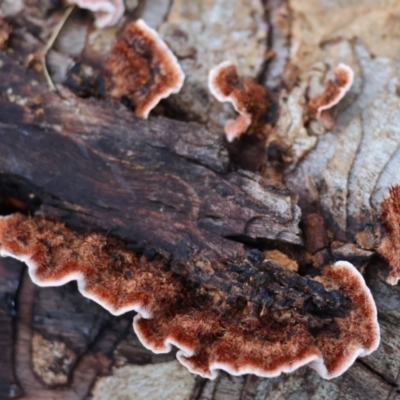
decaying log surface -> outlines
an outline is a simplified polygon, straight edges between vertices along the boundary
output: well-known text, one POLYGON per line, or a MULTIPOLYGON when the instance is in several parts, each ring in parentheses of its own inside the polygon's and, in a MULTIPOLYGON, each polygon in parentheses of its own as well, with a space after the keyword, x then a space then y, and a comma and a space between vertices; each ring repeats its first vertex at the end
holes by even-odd
POLYGON ((379 205, 389 186, 399 182, 400 88, 398 27, 400 8, 396 0, 354 2, 305 0, 232 1, 228 8, 225 0, 186 2, 182 0, 126 1, 128 12, 119 26, 100 32, 92 27, 90 14, 75 10, 48 56, 48 64, 60 94, 49 92, 37 57, 62 14, 62 2, 44 0, 0 2, 0 62, 0 214, 18 211, 49 217, 81 232, 99 232, 122 239, 132 250, 151 256, 155 251, 172 260, 189 263, 193 255, 227 260, 244 254, 247 247, 278 249, 297 261, 302 272, 312 271, 333 260, 346 258, 362 270, 378 307, 382 342, 375 354, 359 360, 342 376, 327 382, 306 366, 292 374, 266 380, 252 375, 234 377, 222 372, 214 382, 193 376, 175 361, 175 354, 155 355, 141 345, 132 329, 132 312, 116 318, 78 293, 75 282, 58 288, 37 288, 32 283, 23 264, 9 259, 0 259, 0 398, 59 399, 110 398, 155 399, 164 398, 205 400, 336 399, 400 399, 400 290, 385 283, 387 265, 375 253, 380 240, 379 205), (98 79, 106 55, 124 22, 142 16, 162 35, 178 57, 187 76, 182 92, 164 101, 147 121, 135 118, 130 110, 106 97, 98 79), (206 79, 209 68, 226 59, 236 62, 240 73, 254 76, 275 94, 278 104, 268 117, 275 126, 276 141, 265 150, 263 139, 245 137, 227 148, 221 128, 233 110, 216 102, 207 91, 206 79), (330 70, 341 61, 351 66, 357 75, 350 93, 334 111, 336 127, 328 131, 315 121, 305 121, 306 100, 321 92, 330 70), (150 387, 139 386, 151 376, 150 387), (142 396, 131 394, 140 387, 142 396))
POLYGON ((239 254, 241 245, 227 238, 278 240, 301 245, 299 226, 300 212, 294 195, 282 185, 245 171, 228 172, 228 158, 221 142, 213 140, 213 134, 196 124, 186 124, 160 118, 148 122, 134 118, 127 110, 104 107, 104 102, 77 100, 65 102, 58 96, 47 92, 47 88, 40 84, 32 88, 31 81, 36 78, 5 56, 1 58, 0 91, 12 86, 16 102, 7 102, 0 113, 2 138, 0 167, 3 172, 3 194, 12 196, 18 184, 26 189, 30 182, 38 188, 31 187, 28 195, 40 204, 40 213, 47 218, 63 221, 72 227, 99 228, 125 240, 140 242, 146 237, 149 246, 160 252, 168 252, 175 257, 185 260, 198 251, 214 256, 233 257, 239 254), (32 98, 40 98, 40 103, 33 107, 19 104, 32 98), (37 106, 41 110, 38 117, 37 106))

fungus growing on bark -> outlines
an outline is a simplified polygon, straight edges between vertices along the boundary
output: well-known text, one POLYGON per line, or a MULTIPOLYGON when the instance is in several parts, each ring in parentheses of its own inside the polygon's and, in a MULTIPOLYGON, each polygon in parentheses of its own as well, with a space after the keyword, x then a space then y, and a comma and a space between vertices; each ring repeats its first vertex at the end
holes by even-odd
POLYGON ((390 270, 387 278, 387 282, 393 285, 397 284, 397 283, 400 278, 400 186, 395 186, 390 189, 388 197, 381 203, 382 213, 382 220, 386 235, 378 249, 380 254, 386 259, 389 264, 390 270))
POLYGON ((134 319, 134 329, 144 346, 157 353, 170 352, 172 344, 179 348, 177 359, 192 372, 213 379, 220 369, 235 375, 250 373, 266 377, 276 376, 283 372, 290 372, 307 363, 323 377, 329 379, 340 375, 360 356, 367 355, 377 348, 379 341, 379 330, 375 305, 370 292, 359 272, 350 263, 342 262, 326 267, 321 275, 314 278, 300 276, 265 259, 262 253, 255 250, 249 252, 246 258, 233 262, 210 260, 208 269, 196 268, 196 259, 190 260, 187 271, 182 274, 182 263, 176 270, 158 255, 150 261, 126 249, 122 243, 99 234, 76 234, 61 224, 36 217, 32 218, 16 214, 0 218, 0 255, 14 257, 26 263, 32 280, 40 286, 56 286, 77 279, 79 289, 83 295, 99 303, 112 313, 118 315, 129 310, 135 310, 139 313, 134 319))
POLYGON ((335 80, 329 80, 323 92, 310 100, 308 107, 308 112, 309 116, 318 120, 327 128, 331 128, 335 125, 331 115, 325 111, 336 105, 345 95, 352 85, 354 78, 354 72, 350 67, 341 63, 334 69, 335 80))
POLYGON ((235 120, 228 120, 225 126, 225 131, 228 142, 232 142, 246 132, 251 133, 256 132, 263 118, 265 118, 269 105, 266 89, 252 79, 239 77, 235 65, 226 60, 209 71, 208 86, 211 93, 219 102, 230 102, 239 115, 235 120))
POLYGON ((11 27, 5 19, 0 16, 0 50, 5 50, 7 46, 8 42, 12 29, 11 27))
POLYGON ((103 28, 112 26, 117 24, 120 19, 124 13, 125 9, 124 0, 68 0, 68 3, 72 5, 76 5, 81 8, 89 10, 93 12, 95 16, 95 25, 99 28, 103 28))
POLYGON ((165 43, 159 36, 156 31, 147 26, 144 21, 139 20, 130 24, 126 27, 122 38, 113 47, 106 65, 106 77, 107 85, 113 97, 124 99, 133 107, 136 115, 142 118, 147 118, 150 111, 157 105, 160 100, 180 91, 185 77, 177 59, 165 43))
POLYGON ((268 300, 257 305, 244 299, 241 312, 229 317, 231 310, 224 310, 226 314, 218 317, 211 311, 193 311, 186 315, 178 315, 173 318, 145 319, 138 315, 134 318, 134 329, 143 344, 152 351, 159 353, 169 352, 173 344, 180 349, 177 354, 177 359, 192 372, 213 380, 217 375, 218 370, 223 370, 233 375, 239 375, 251 373, 264 377, 276 377, 282 372, 291 372, 304 365, 308 365, 317 371, 325 380, 339 376, 351 366, 357 357, 368 355, 378 347, 380 338, 376 307, 371 294, 361 275, 349 262, 339 262, 324 269, 323 275, 314 280, 309 278, 301 277, 295 273, 270 266, 272 272, 269 276, 271 281, 265 290, 268 300), (325 304, 322 319, 318 321, 308 315, 319 301, 325 304), (277 297, 273 298, 267 296, 273 291, 274 284, 283 285, 279 289, 275 287, 277 297))

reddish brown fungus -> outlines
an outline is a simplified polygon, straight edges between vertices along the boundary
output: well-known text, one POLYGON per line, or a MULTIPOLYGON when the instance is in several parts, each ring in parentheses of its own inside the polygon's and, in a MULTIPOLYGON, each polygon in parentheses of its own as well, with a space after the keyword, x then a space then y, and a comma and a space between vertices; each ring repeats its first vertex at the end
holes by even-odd
POLYGON ((124 13, 125 9, 124 0, 68 0, 68 3, 72 5, 76 5, 81 8, 89 10, 93 12, 95 16, 95 23, 98 28, 103 28, 111 26, 116 25, 121 18, 124 13))
POLYGON ((309 101, 308 112, 309 116, 318 120, 327 128, 331 128, 334 126, 334 122, 330 114, 325 111, 336 105, 345 95, 352 85, 354 78, 354 71, 348 66, 341 63, 334 69, 335 80, 329 80, 323 92, 309 101))
POLYGON ((230 102, 239 115, 235 120, 228 120, 225 126, 225 131, 228 142, 231 142, 245 133, 255 133, 259 130, 261 122, 265 116, 269 107, 269 103, 267 93, 265 89, 252 79, 239 77, 235 65, 229 61, 225 61, 215 67, 210 71, 208 84, 210 92, 219 102, 230 102))
POLYGON ((393 285, 397 284, 397 283, 400 278, 400 186, 396 186, 390 189, 389 195, 382 203, 382 220, 386 235, 379 248, 380 254, 389 262, 390 270, 387 280, 387 282, 393 285))
POLYGON ((7 217, 0 217, 0 255, 16 258, 26 263, 32 280, 40 286, 56 286, 77 279, 79 289, 83 295, 99 303, 116 316, 131 309, 139 313, 134 319, 134 329, 143 344, 156 353, 170 352, 172 344, 179 348, 176 358, 192 372, 213 379, 220 369, 235 375, 251 373, 267 377, 277 376, 282 372, 289 372, 308 364, 323 377, 329 379, 341 374, 360 356, 367 355, 377 348, 379 341, 379 329, 374 301, 360 273, 350 263, 342 262, 326 267, 321 275, 315 278, 303 277, 264 259, 262 253, 254 251, 245 259, 229 263, 216 260, 210 262, 211 273, 194 268, 182 278, 169 271, 160 255, 150 262, 128 250, 119 242, 99 234, 76 234, 60 223, 15 214, 7 217))
POLYGON ((127 99, 133 107, 136 115, 142 118, 147 118, 151 109, 155 107, 161 99, 168 97, 170 94, 179 92, 184 82, 184 74, 175 56, 154 30, 147 26, 144 21, 139 20, 128 25, 125 30, 122 38, 114 45, 106 66, 106 75, 107 85, 113 97, 127 99))
POLYGON ((12 29, 9 23, 4 19, 0 16, 0 50, 5 50, 7 47, 8 42, 12 29))

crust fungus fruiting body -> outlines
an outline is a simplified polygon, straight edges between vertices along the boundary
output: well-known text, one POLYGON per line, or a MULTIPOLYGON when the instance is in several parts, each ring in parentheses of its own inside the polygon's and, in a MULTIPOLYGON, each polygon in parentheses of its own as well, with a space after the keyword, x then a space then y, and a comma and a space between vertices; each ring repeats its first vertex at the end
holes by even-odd
POLYGON ((146 25, 145 21, 139 20, 130 24, 126 27, 122 38, 114 45, 106 66, 106 78, 108 87, 113 97, 127 100, 134 109, 136 115, 142 118, 147 118, 151 109, 155 107, 161 99, 168 97, 170 94, 179 92, 183 84, 185 76, 175 56, 159 36, 156 31, 146 25))
POLYGON ((204 268, 204 260, 193 260, 195 266, 179 276, 182 265, 176 270, 158 255, 151 261, 126 249, 120 242, 98 234, 76 234, 60 223, 16 214, 0 218, 0 255, 14 257, 26 263, 32 280, 40 286, 56 286, 77 279, 79 289, 83 295, 99 303, 112 313, 118 315, 129 310, 135 310, 139 313, 134 319, 134 329, 143 344, 156 353, 170 352, 172 344, 179 348, 177 359, 192 372, 211 379, 216 377, 218 370, 224 370, 234 375, 253 373, 260 376, 271 377, 308 365, 315 369, 322 377, 329 379, 340 375, 360 356, 367 355, 377 348, 379 341, 379 330, 375 305, 370 292, 359 272, 350 263, 342 262, 326 267, 321 275, 315 278, 305 277, 267 261, 259 251, 238 262, 209 261, 208 267, 204 268))
POLYGON ((219 102, 230 102, 239 115, 235 120, 228 120, 225 126, 225 131, 228 142, 231 142, 245 133, 256 130, 256 127, 265 116, 269 106, 269 102, 265 88, 264 88, 252 79, 239 77, 235 65, 229 61, 225 61, 213 68, 209 73, 208 84, 211 93, 219 102))
MULTIPOLYGON (((276 377, 282 372, 289 373, 304 365, 308 365, 317 371, 325 380, 339 376, 351 366, 357 357, 368 355, 378 347, 380 338, 376 308, 371 294, 359 272, 348 262, 339 262, 326 268, 323 275, 317 280, 308 280, 309 287, 314 285, 323 290, 323 285, 332 290, 325 292, 329 296, 324 301, 341 303, 340 293, 344 293, 348 302, 346 311, 337 307, 337 317, 328 317, 330 322, 322 325, 318 322, 309 320, 309 325, 301 323, 308 318, 295 310, 297 300, 299 308, 307 307, 307 300, 300 296, 288 307, 272 304, 267 311, 262 304, 258 310, 247 303, 242 311, 242 319, 236 315, 217 318, 212 312, 199 311, 177 316, 173 319, 165 318, 162 324, 154 319, 144 319, 139 315, 134 318, 135 332, 146 347, 157 353, 169 352, 173 344, 180 349, 177 354, 177 359, 192 372, 213 380, 217 376, 218 370, 223 370, 233 375, 239 375, 251 373, 264 377, 276 377)), ((299 289, 307 280, 299 277, 299 289)))
POLYGON ((379 253, 388 261, 390 269, 389 274, 387 278, 387 282, 393 285, 397 284, 400 278, 400 186, 396 186, 390 189, 388 197, 381 203, 382 213, 382 220, 386 235, 379 248, 379 253))
POLYGON ((116 25, 121 18, 124 13, 125 9, 124 0, 68 0, 69 4, 76 5, 81 8, 89 10, 93 12, 95 16, 95 25, 99 28, 103 28, 112 26, 116 25))
POLYGON ((334 72, 335 80, 329 80, 324 91, 320 94, 310 100, 308 107, 308 114, 313 118, 319 120, 322 124, 328 128, 334 127, 334 123, 331 116, 324 111, 328 110, 337 104, 345 95, 352 85, 354 78, 354 72, 350 67, 342 63, 341 63, 335 68, 334 72))

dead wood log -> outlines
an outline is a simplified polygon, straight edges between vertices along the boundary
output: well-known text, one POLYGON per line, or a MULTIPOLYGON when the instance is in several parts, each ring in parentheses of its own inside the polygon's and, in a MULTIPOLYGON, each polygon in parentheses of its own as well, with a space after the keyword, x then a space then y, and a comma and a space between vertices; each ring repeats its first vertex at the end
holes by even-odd
POLYGON ((0 115, 2 140, 0 146, 0 167, 2 171, 2 193, 21 199, 16 186, 20 185, 25 194, 22 198, 34 207, 39 207, 43 216, 63 221, 74 228, 98 229, 132 242, 147 242, 147 246, 182 259, 188 259, 195 251, 205 251, 214 256, 235 257, 239 252, 242 245, 228 238, 247 240, 278 240, 301 245, 298 225, 300 214, 294 194, 277 182, 269 181, 246 171, 228 172, 228 156, 220 140, 213 134, 197 124, 185 124, 161 118, 148 121, 136 119, 127 111, 96 100, 84 100, 77 98, 68 102, 47 91, 43 85, 32 86, 31 81, 37 79, 36 75, 21 68, 5 55, 1 60, 3 64, 0 74, 0 90, 5 91, 12 86, 14 102, 10 98, 1 103, 0 115), (37 99, 38 103, 33 105, 29 99, 37 99))
MULTIPOLYGON (((24 394, 31 399, 68 399, 99 398, 116 382, 125 387, 132 376, 140 376, 140 366, 160 377, 157 384, 164 389, 176 380, 185 386, 180 398, 207 399, 252 399, 329 397, 333 399, 396 399, 400 395, 399 290, 384 283, 386 265, 373 253, 379 240, 379 204, 389 183, 398 182, 398 90, 395 54, 398 42, 395 29, 399 7, 393 0, 378 5, 363 1, 344 7, 340 1, 327 5, 313 0, 265 1, 265 8, 269 26, 268 49, 277 52, 263 67, 267 33, 258 22, 252 29, 250 15, 260 22, 263 10, 258 1, 231 3, 240 20, 235 26, 240 33, 248 32, 250 38, 244 47, 229 48, 232 35, 209 59, 208 43, 215 35, 212 24, 206 23, 203 37, 195 31, 199 14, 211 13, 212 8, 203 9, 202 2, 194 2, 192 12, 182 12, 188 4, 172 0, 169 14, 164 7, 154 7, 162 14, 160 30, 182 62, 189 81, 180 95, 165 102, 165 113, 184 122, 159 117, 144 121, 134 118, 130 112, 118 104, 99 99, 82 100, 63 90, 64 99, 47 91, 42 76, 24 65, 38 67, 31 55, 42 48, 62 12, 59 1, 33 0, 26 4, 19 0, 0 5, 8 20, 7 37, 9 52, 0 55, 0 209, 3 214, 18 211, 46 216, 81 231, 100 231, 124 240, 133 249, 150 255, 156 251, 173 260, 188 261, 193 254, 214 258, 231 258, 244 253, 244 244, 280 248, 304 262, 298 223, 300 215, 294 195, 283 185, 231 165, 226 148, 212 126, 223 124, 231 113, 220 108, 207 93, 204 79, 210 66, 228 56, 241 59, 241 70, 262 80, 267 87, 279 91, 280 113, 276 134, 293 152, 285 157, 289 164, 276 163, 288 186, 299 195, 309 265, 320 266, 338 257, 346 257, 362 267, 378 307, 383 344, 373 355, 359 361, 343 376, 327 383, 306 367, 291 375, 267 380, 252 376, 232 377, 222 372, 216 381, 196 379, 177 370, 173 354, 154 355, 142 347, 131 328, 132 314, 116 318, 80 296, 74 283, 56 289, 34 287, 20 262, 0 260, 0 398, 11 398, 24 394), (324 132, 313 121, 303 124, 303 102, 322 87, 325 74, 340 61, 350 64, 359 76, 351 92, 335 112, 337 127, 333 132, 324 132), (313 230, 307 225, 309 220, 319 220, 313 230), (188 120, 209 123, 207 127, 188 120), (200 73, 196 66, 204 59, 200 73)), ((75 37, 74 47, 61 37, 48 58, 57 84, 68 76, 69 86, 81 96, 100 95, 93 87, 73 87, 71 80, 80 67, 66 72, 76 58, 97 70, 103 59, 97 48, 109 46, 117 31, 110 30, 108 41, 99 41, 90 29, 90 15, 78 11, 64 29, 75 37)), ((264 147, 255 149, 250 140, 237 146, 243 153, 243 145, 252 170, 270 168, 275 148, 270 149, 266 161, 264 147)), ((132 19, 153 1, 147 0, 126 13, 132 19)))
MULTIPOLYGON (((301 244, 299 226, 300 212, 296 204, 296 197, 280 184, 245 171, 229 171, 228 156, 219 137, 195 123, 189 124, 158 118, 147 121, 139 120, 120 106, 97 100, 70 99, 66 101, 57 95, 48 92, 35 73, 20 66, 9 56, 1 54, 0 91, 7 94, 0 100, 0 171, 1 204, 3 210, 12 209, 39 215, 65 223, 73 229, 87 232, 100 231, 124 240, 132 249, 146 253, 154 251, 176 260, 189 262, 194 256, 202 255, 211 259, 233 259, 244 253, 243 242, 252 243, 272 241, 301 244), (13 93, 6 93, 11 86, 13 93)), ((30 311, 34 317, 31 327, 31 360, 33 371, 22 373, 23 380, 38 376, 42 383, 51 386, 71 383, 71 375, 90 345, 102 331, 104 324, 113 324, 113 319, 92 306, 99 315, 93 322, 86 315, 94 313, 86 309, 82 320, 76 312, 82 299, 76 298, 71 300, 73 316, 68 314, 68 307, 51 319, 52 310, 57 306, 57 289, 48 298, 36 290, 35 302, 30 311), (82 342, 79 333, 86 327, 94 332, 82 342), (58 351, 61 355, 55 359, 45 354, 58 351), (63 341, 55 340, 62 335, 63 341)), ((33 383, 31 395, 39 396, 40 390, 33 383)), ((2 361, 8 369, 12 361, 11 357, 2 361)), ((69 289, 60 289, 68 298, 69 289)), ((88 389, 93 381, 88 374, 88 389)), ((9 384, 16 385, 10 375, 9 384)), ((105 370, 111 362, 105 362, 105 370)))

